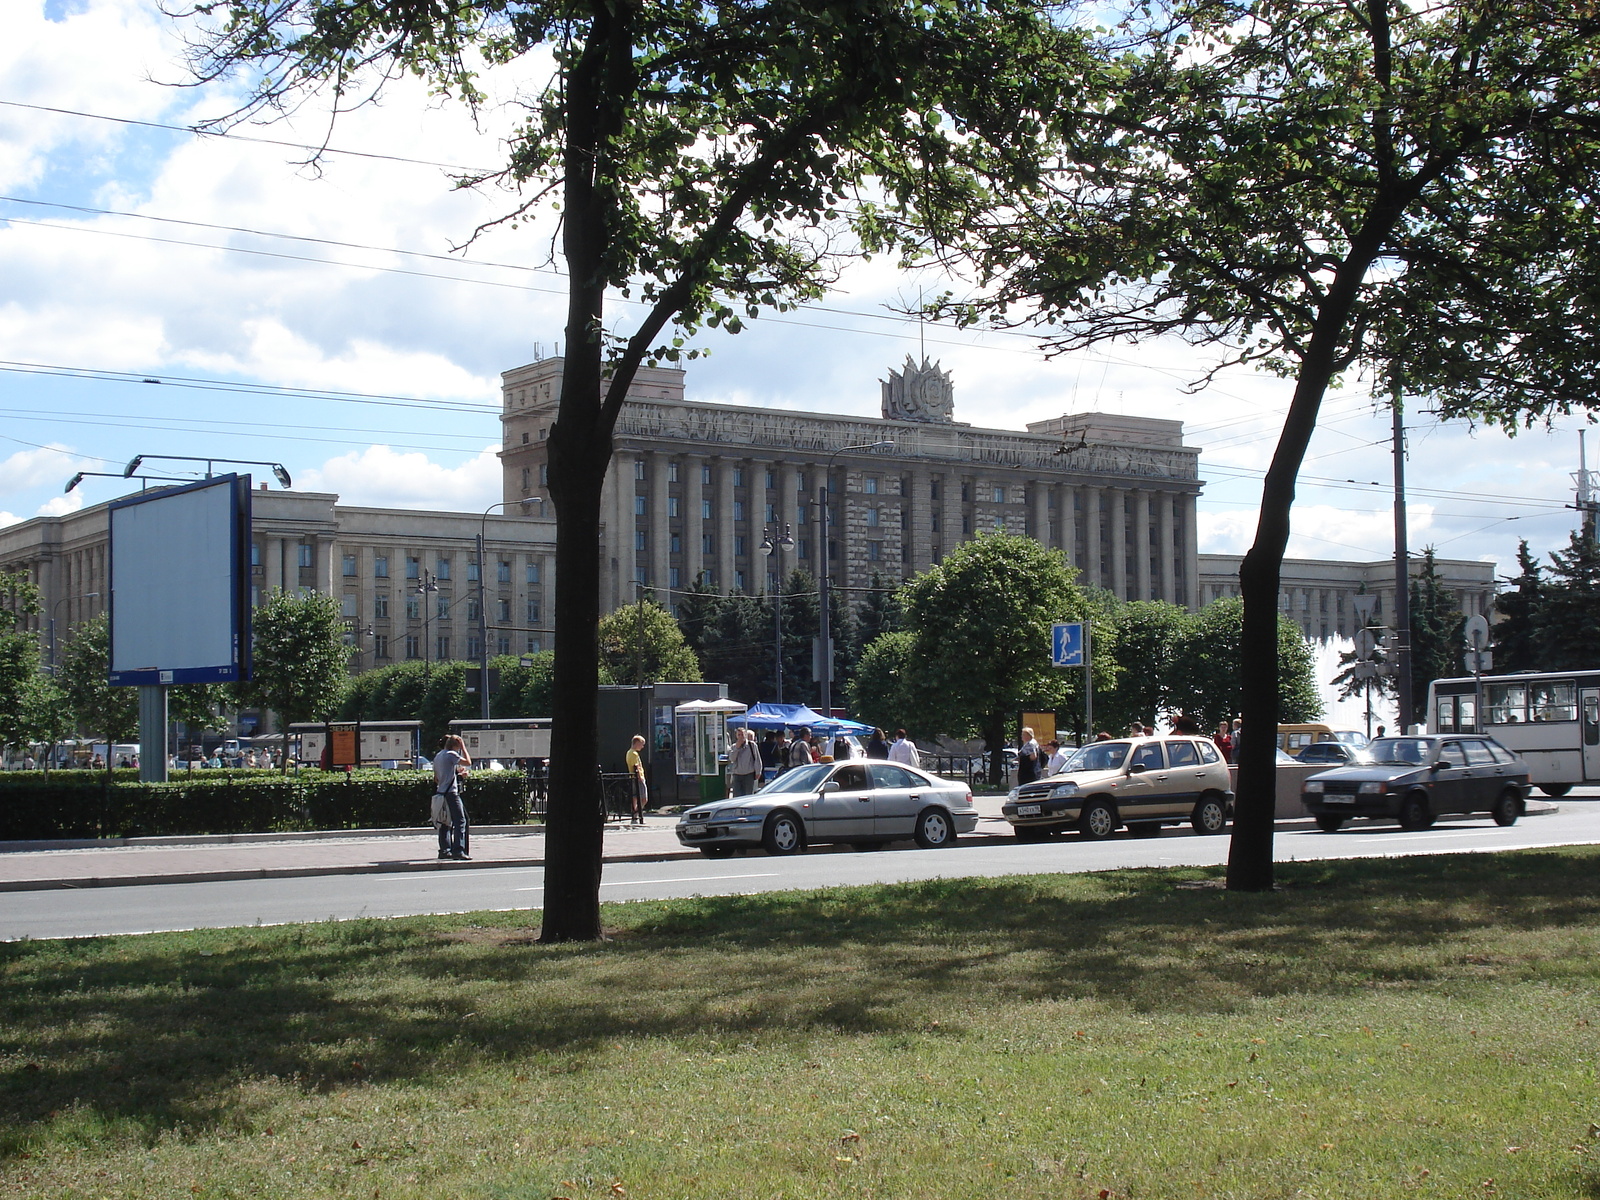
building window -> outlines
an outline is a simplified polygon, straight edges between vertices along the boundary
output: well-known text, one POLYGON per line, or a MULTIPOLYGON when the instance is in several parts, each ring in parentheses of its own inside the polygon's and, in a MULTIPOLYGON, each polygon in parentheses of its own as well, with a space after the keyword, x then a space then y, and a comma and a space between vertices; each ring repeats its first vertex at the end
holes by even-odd
POLYGON ((435 658, 439 661, 447 661, 450 657, 450 636, 441 634, 436 638, 436 651, 435 658))
POLYGON ((742 467, 735 467, 732 473, 733 477, 732 482, 735 487, 744 487, 744 471, 742 467))
POLYGON ((389 578, 389 560, 387 555, 379 555, 374 557, 374 578, 389 578))
POLYGON ((511 600, 502 598, 497 601, 496 620, 502 623, 509 622, 511 618, 511 600))
POLYGON ((709 465, 703 465, 700 470, 701 480, 702 485, 710 485, 712 482, 712 471, 709 465))
POLYGON ((541 653, 543 648, 542 643, 542 637, 535 635, 530 635, 527 639, 526 645, 528 653, 533 654, 541 653))
POLYGON ((931 532, 936 534, 940 532, 941 516, 939 510, 934 510, 930 518, 930 528, 931 532))
POLYGON ((679 498, 675 496, 668 496, 668 514, 669 518, 678 518, 680 515, 679 498))
POLYGON ((877 528, 880 524, 880 510, 876 508, 867 508, 865 511, 865 522, 868 527, 877 528))
POLYGON ((765 521, 769 524, 774 523, 777 519, 775 506, 771 503, 765 504, 765 521))
POLYGON ((769 468, 764 471, 765 488, 771 490, 775 488, 775 472, 769 468))
POLYGON ((530 585, 538 585, 541 581, 541 571, 540 564, 531 562, 526 565, 526 583, 530 585))
POLYGON ((702 520, 708 520, 712 518, 712 503, 708 500, 703 500, 701 506, 702 520))
POLYGON ((450 619, 451 599, 449 595, 445 594, 438 594, 436 597, 436 616, 438 620, 446 620, 450 619))
POLYGON ((387 659, 389 655, 389 636, 384 634, 375 634, 373 641, 373 651, 375 659, 387 659))
POLYGON ((863 478, 863 493, 870 495, 874 495, 878 493, 879 487, 879 478, 869 476, 863 478))
POLYGON ((1004 488, 1000 486, 995 486, 992 490, 992 496, 993 502, 998 504, 1005 503, 1006 498, 1004 488))
POLYGON ((358 597, 352 593, 344 593, 341 598, 341 616, 345 618, 356 618, 358 614, 358 597))
POLYGON ((389 613, 389 594, 386 590, 374 593, 373 604, 373 612, 374 618, 388 619, 389 613))
POLYGON ((930 491, 930 499, 935 500, 940 499, 940 482, 936 480, 931 482, 930 491))
POLYGON ((412 660, 420 658, 420 638, 414 634, 407 634, 404 639, 405 653, 406 658, 412 660))
POLYGON ((511 639, 509 635, 500 635, 497 639, 497 653, 503 656, 511 654, 511 639))
POLYGON ((480 659, 482 643, 476 634, 470 634, 467 639, 467 656, 469 660, 475 660, 480 659))
POLYGON ((538 625, 540 621, 540 603, 538 599, 529 598, 526 602, 526 622, 530 625, 538 625))
POLYGON ((675 483, 679 481, 679 465, 677 461, 671 461, 668 465, 668 483, 675 483))
POLYGON ((342 556, 342 576, 349 578, 355 577, 357 573, 357 560, 355 555, 351 554, 346 554, 342 556))
POLYGON ((970 502, 971 496, 971 490, 969 482, 962 482, 960 490, 960 498, 963 503, 970 502))
POLYGON ((467 599, 467 608, 466 619, 470 622, 477 622, 479 618, 479 604, 476 596, 469 596, 467 599))
POLYGON ((737 522, 741 522, 745 520, 744 501, 735 500, 733 503, 733 520, 737 522))
POLYGON ((672 566, 669 570, 669 583, 668 585, 670 589, 677 589, 681 587, 681 575, 680 568, 672 566))
POLYGON ((646 480, 646 465, 644 460, 640 459, 636 459, 634 463, 634 480, 646 480))
POLYGON ((261 565, 261 547, 259 543, 251 542, 251 556, 250 558, 251 566, 259 568, 261 565))
POLYGON ((803 503, 796 506, 796 516, 795 520, 797 525, 803 526, 809 521, 809 513, 808 506, 803 503))
POLYGON ((736 557, 742 557, 746 555, 746 539, 744 535, 736 535, 734 539, 734 548, 736 557))
POLYGON ((437 560, 436 567, 436 578, 441 581, 451 579, 451 565, 449 559, 441 557, 437 560))
POLYGON ((903 507, 900 513, 900 528, 904 531, 909 529, 909 514, 903 507))
POLYGON ((879 541, 867 541, 867 557, 869 561, 880 561, 882 558, 882 549, 883 543, 879 541))
POLYGON ((479 563, 475 560, 469 560, 467 567, 467 582, 479 582, 481 575, 481 568, 479 563))
POLYGON ((497 563, 497 582, 504 584, 510 584, 512 576, 512 563, 508 560, 499 560, 497 563))
POLYGON ((314 566, 313 547, 312 543, 301 542, 298 547, 298 565, 302 568, 309 568, 314 566))
POLYGON ((745 572, 737 569, 734 573, 734 589, 741 592, 745 590, 746 582, 745 572))
POLYGON ((635 531, 635 552, 643 552, 647 550, 647 536, 646 531, 635 531))
POLYGON ((530 468, 523 468, 521 472, 521 494, 526 496, 532 487, 532 474, 530 468))
POLYGON ((797 539, 796 546, 798 559, 804 559, 808 558, 808 543, 806 539, 797 539))
POLYGON ((420 620, 422 615, 421 604, 421 598, 417 596, 407 596, 405 603, 405 612, 407 619, 416 620, 420 620))
POLYGON ((675 555, 682 554, 682 539, 680 534, 674 533, 670 535, 670 553, 675 555))
POLYGON ((714 553, 713 536, 709 534, 702 534, 702 555, 710 555, 714 553))
POLYGON ((971 534, 972 530, 972 524, 970 515, 963 515, 962 522, 962 532, 963 536, 967 536, 971 534))
POLYGON ((414 580, 420 578, 420 558, 415 556, 407 556, 406 561, 406 578, 414 580))
POLYGON ((635 497, 634 512, 636 516, 643 516, 647 515, 647 504, 646 497, 641 495, 635 497))

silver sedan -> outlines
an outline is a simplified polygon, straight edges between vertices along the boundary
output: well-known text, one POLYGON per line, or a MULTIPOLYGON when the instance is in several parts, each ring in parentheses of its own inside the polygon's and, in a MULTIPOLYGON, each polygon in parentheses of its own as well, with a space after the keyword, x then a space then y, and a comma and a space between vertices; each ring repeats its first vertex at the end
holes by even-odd
POLYGON ((752 795, 697 806, 683 815, 675 829, 681 843, 714 858, 759 846, 777 855, 799 853, 811 842, 829 842, 876 846, 895 840, 914 840, 920 847, 931 848, 951 845, 957 834, 973 832, 979 817, 966 783, 941 779, 917 769, 885 761, 853 761, 797 767, 777 777, 752 795))

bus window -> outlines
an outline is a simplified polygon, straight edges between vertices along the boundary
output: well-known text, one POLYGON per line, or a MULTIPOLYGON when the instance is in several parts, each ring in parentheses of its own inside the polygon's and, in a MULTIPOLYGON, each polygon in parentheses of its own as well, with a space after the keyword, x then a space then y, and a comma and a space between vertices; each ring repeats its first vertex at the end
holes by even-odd
POLYGON ((1476 697, 1463 695, 1456 698, 1458 722, 1453 731, 1477 732, 1476 697))
POLYGON ((1523 722, 1527 719, 1526 706, 1526 685, 1520 682, 1489 684, 1487 688, 1487 720, 1490 725, 1503 725, 1523 722))
POLYGON ((1574 682, 1569 681, 1529 685, 1529 698, 1530 720, 1544 722, 1577 720, 1577 713, 1574 682))
POLYGON ((1600 745, 1600 699, 1593 695, 1585 695, 1583 705, 1583 740, 1585 745, 1600 745))

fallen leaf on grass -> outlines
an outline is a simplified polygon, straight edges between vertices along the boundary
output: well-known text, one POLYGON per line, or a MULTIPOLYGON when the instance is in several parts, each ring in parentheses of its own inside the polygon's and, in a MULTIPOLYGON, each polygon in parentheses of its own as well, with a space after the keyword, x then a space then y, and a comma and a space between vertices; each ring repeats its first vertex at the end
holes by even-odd
POLYGON ((1511 1145, 1506 1147, 1506 1153, 1513 1154, 1520 1152, 1523 1148, 1518 1145, 1511 1145))
POLYGON ((1323 1150, 1331 1150, 1335 1148, 1335 1143, 1322 1143, 1319 1147, 1323 1150))
POLYGON ((840 1139, 841 1143, 847 1143, 854 1142, 859 1143, 861 1139, 861 1135, 854 1131, 847 1131, 840 1139))

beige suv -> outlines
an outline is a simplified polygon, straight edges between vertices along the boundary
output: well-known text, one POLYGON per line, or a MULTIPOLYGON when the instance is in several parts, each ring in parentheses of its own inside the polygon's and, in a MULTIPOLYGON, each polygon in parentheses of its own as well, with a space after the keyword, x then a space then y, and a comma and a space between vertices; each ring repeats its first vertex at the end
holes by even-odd
POLYGON ((1089 839, 1103 839, 1123 825, 1135 836, 1156 836, 1164 825, 1189 822, 1198 834, 1223 833, 1232 814, 1233 797, 1228 769, 1215 745, 1204 737, 1170 736, 1129 738, 1091 743, 1074 753, 1059 773, 1012 789, 1001 810, 1021 842, 1039 841, 1073 828, 1089 839))

